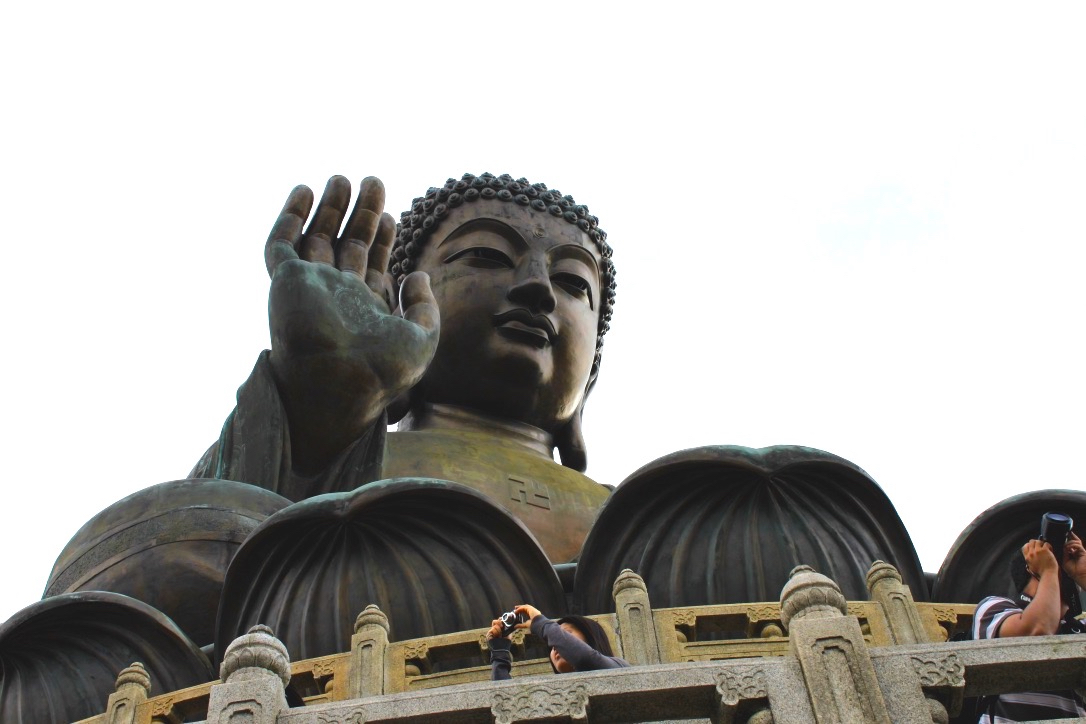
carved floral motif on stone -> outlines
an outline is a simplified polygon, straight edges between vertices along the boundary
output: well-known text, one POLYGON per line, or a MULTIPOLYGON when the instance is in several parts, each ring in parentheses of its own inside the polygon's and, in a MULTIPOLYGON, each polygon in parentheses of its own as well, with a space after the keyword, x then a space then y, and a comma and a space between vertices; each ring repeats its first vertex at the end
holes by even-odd
POLYGON ((950 652, 945 654, 925 657, 914 655, 910 656, 910 662, 914 670, 920 679, 921 685, 925 687, 964 687, 964 666, 956 653, 950 652))
MULTIPOLYGON (((508 634, 508 638, 513 645, 523 646, 526 638, 529 633, 529 629, 517 629, 508 634)), ((479 646, 482 651, 486 652, 490 650, 489 641, 485 634, 481 634, 478 639, 479 646)))
POLYGON ((313 664, 311 671, 314 678, 320 678, 333 676, 335 672, 335 667, 331 662, 325 661, 319 661, 313 664))
POLYGON ((407 644, 404 648, 404 656, 405 660, 417 660, 426 659, 428 656, 428 644, 424 643, 407 644))
POLYGON ((949 607, 933 606, 931 609, 935 616, 937 621, 942 622, 956 623, 958 618, 958 614, 954 609, 949 607))
POLYGON ((496 724, 511 724, 516 721, 565 716, 569 716, 573 721, 587 721, 588 692, 583 685, 568 687, 545 685, 536 685, 509 692, 496 692, 493 698, 492 711, 496 724))
POLYGON ((765 671, 763 668, 748 667, 737 669, 726 669, 716 674, 716 688, 725 706, 737 706, 740 700, 764 698, 768 696, 765 671))
POLYGON ((160 699, 152 700, 151 705, 151 714, 152 718, 157 717, 169 717, 172 713, 174 705, 174 697, 171 696, 164 699, 160 699))
POLYGON ((857 602, 851 602, 847 604, 847 615, 861 618, 865 618, 867 615, 867 607, 865 604, 857 602))
POLYGON ((694 626, 696 623, 697 616, 695 612, 691 610, 683 610, 679 611, 673 611, 672 614, 673 625, 678 626, 694 626))
POLYGON ((779 607, 771 605, 765 605, 761 606, 751 606, 746 609, 746 615, 750 621, 755 622, 769 620, 779 620, 781 616, 781 612, 779 607))
POLYGON ((318 724, 365 724, 366 720, 364 709, 357 709, 344 714, 340 714, 322 713, 318 715, 317 720, 318 724))

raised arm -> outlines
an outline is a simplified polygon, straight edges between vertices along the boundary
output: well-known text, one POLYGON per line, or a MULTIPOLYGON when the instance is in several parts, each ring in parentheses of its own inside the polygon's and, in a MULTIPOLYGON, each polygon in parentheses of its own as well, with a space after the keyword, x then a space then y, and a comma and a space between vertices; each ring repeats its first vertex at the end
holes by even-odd
POLYGON ((996 636, 1003 638, 1008 637, 1050 635, 1057 633, 1062 614, 1059 575, 1060 568, 1049 544, 1036 540, 1031 540, 1021 549, 1029 570, 1038 580, 1037 590, 1033 599, 1022 612, 1010 615, 1000 625, 996 636))
POLYGON ((526 604, 513 608, 515 612, 525 614, 528 618, 528 623, 518 624, 518 628, 529 626, 532 633, 543 640, 552 649, 551 662, 557 672, 566 673, 569 669, 565 668, 565 664, 571 665, 573 671, 587 671, 628 667, 628 663, 621 659, 605 655, 565 629, 558 623, 549 619, 533 606, 526 604), (558 654, 556 658, 554 652, 558 654))
POLYGON ((494 619, 491 628, 487 631, 486 636, 491 655, 491 680, 495 681, 511 679, 511 667, 512 663, 511 646, 512 642, 508 637, 502 635, 502 625, 500 620, 494 619))
POLYGON ((540 615, 531 621, 531 632, 541 639, 564 659, 570 663, 576 671, 590 671, 604 669, 623 668, 627 665, 618 659, 606 656, 562 628, 557 622, 540 615))
POLYGON ((421 378, 436 351, 440 318, 427 275, 418 271, 406 277, 397 300, 392 297, 393 284, 386 271, 396 224, 383 210, 385 197, 383 184, 373 176, 363 181, 353 210, 345 223, 352 190, 346 177, 332 176, 305 231, 314 195, 305 185, 292 190, 270 234, 264 252, 270 277, 269 314, 272 346, 270 364, 290 427, 291 458, 294 469, 303 474, 318 471, 378 420, 387 405, 421 378))

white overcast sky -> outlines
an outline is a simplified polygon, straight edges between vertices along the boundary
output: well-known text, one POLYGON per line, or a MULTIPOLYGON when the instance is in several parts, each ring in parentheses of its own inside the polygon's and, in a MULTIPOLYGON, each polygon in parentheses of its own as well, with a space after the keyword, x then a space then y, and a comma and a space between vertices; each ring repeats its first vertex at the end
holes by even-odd
POLYGON ((927 570, 935 571, 960 531, 985 508, 1013 494, 1041 488, 1082 488, 1084 263, 1086 259, 1086 11, 1074 4, 864 3, 850 6, 693 3, 395 3, 232 6, 222 3, 7 3, 3 11, 0 195, 7 259, 0 297, 4 314, 0 621, 39 598, 54 559, 83 521, 113 502, 147 485, 182 478, 217 433, 259 351, 268 345, 263 241, 290 187, 303 182, 319 190, 331 174, 383 177, 395 216, 427 188, 466 171, 521 174, 572 194, 599 216, 615 250, 620 290, 599 384, 585 409, 591 477, 612 485, 654 458, 693 446, 801 444, 836 453, 868 471, 896 504, 927 570))

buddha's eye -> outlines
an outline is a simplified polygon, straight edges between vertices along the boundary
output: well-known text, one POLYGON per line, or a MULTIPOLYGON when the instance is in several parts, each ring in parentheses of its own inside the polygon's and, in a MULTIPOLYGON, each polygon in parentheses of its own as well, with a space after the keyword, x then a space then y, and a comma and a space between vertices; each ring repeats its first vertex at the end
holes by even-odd
POLYGON ((453 254, 445 259, 444 264, 459 260, 463 260, 471 266, 478 268, 494 269, 501 268, 513 268, 513 263, 505 253, 491 247, 469 247, 453 254))
POLYGON ((586 300, 590 307, 594 306, 591 296, 591 287, 588 281, 575 274, 569 273, 559 273, 552 275, 552 282, 556 285, 560 287, 572 296, 586 300))

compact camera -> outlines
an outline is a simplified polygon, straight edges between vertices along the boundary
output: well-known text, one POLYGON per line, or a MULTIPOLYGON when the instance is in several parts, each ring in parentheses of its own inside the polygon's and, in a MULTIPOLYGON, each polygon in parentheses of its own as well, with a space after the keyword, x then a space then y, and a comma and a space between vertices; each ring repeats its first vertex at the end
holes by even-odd
POLYGON ((501 614, 499 618, 502 627, 501 632, 501 636, 506 637, 516 629, 517 624, 526 622, 528 619, 526 613, 518 613, 512 611, 501 614))

